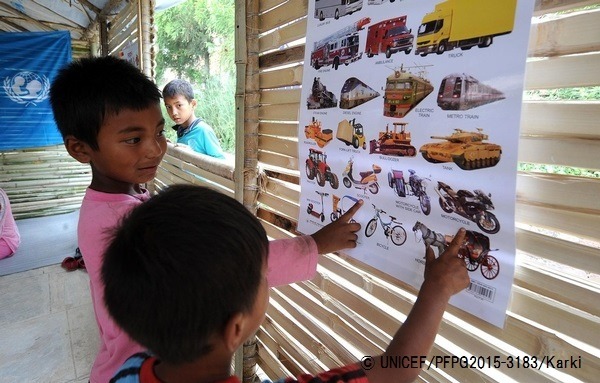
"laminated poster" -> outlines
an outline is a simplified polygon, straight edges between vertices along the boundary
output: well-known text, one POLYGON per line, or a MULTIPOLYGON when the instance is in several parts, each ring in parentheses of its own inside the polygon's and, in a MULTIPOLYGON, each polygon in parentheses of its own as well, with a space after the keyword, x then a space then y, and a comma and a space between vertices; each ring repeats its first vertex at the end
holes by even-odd
POLYGON ((362 225, 357 248, 347 251, 349 255, 417 288, 423 281, 425 242, 431 243, 437 256, 461 226, 468 230, 468 243, 462 252, 471 280, 469 288, 450 299, 451 304, 499 327, 503 327, 513 279, 515 252, 515 197, 519 127, 527 47, 534 2, 511 0, 309 0, 305 57, 299 124, 299 153, 301 176, 299 231, 308 234, 337 219, 359 198, 365 202, 354 219, 362 225))

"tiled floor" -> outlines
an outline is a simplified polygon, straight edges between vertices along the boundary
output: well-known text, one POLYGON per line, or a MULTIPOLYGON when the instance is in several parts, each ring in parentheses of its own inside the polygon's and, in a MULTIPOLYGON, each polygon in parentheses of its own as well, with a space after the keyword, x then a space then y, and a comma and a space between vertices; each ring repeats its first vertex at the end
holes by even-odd
POLYGON ((0 383, 41 382, 74 383, 87 382, 90 369, 98 347, 98 335, 90 298, 88 274, 81 270, 66 272, 58 265, 46 267, 0 277, 0 383))

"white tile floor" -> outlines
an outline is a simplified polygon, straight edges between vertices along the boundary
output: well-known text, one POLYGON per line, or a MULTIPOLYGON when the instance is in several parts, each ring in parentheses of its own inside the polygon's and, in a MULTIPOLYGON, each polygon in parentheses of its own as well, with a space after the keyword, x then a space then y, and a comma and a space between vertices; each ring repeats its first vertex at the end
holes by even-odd
POLYGON ((98 335, 90 298, 88 274, 81 270, 67 272, 58 265, 46 267, 0 277, 0 383, 52 383, 80 383, 87 382, 90 369, 98 347, 98 335))

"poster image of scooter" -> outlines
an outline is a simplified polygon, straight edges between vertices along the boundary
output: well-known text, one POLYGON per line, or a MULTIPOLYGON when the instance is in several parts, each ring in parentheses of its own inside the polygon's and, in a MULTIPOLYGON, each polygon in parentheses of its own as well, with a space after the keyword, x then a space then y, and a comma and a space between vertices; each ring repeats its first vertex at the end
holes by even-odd
POLYGON ((390 132, 389 128, 389 124, 386 124, 385 131, 380 131, 378 139, 374 139, 370 141, 370 154, 379 154, 392 156, 413 157, 416 155, 416 148, 411 145, 411 133, 406 131, 406 125, 409 123, 403 122, 393 122, 393 132, 390 132), (400 127, 400 131, 398 133, 398 127, 400 127))
POLYGON ((421 146, 419 150, 425 160, 431 163, 444 163, 453 162, 460 168, 464 170, 473 170, 495 166, 500 160, 502 149, 500 145, 495 144, 483 141, 488 140, 488 135, 483 133, 483 129, 477 127, 477 131, 467 131, 456 128, 450 136, 431 136, 432 139, 445 140, 444 142, 427 143, 421 146))
POLYGON ((422 178, 416 174, 415 170, 411 169, 408 169, 409 174, 408 184, 404 178, 404 171, 392 169, 388 174, 388 183, 389 185, 399 197, 414 196, 418 198, 421 210, 424 215, 429 215, 431 211, 431 206, 430 199, 426 192, 426 181, 432 181, 428 178, 422 178))
POLYGON ((435 190, 439 197, 439 203, 443 211, 447 213, 455 213, 476 223, 480 229, 489 234, 495 234, 499 232, 500 228, 500 223, 496 216, 490 211, 495 209, 491 199, 491 193, 486 194, 482 190, 477 189, 472 192, 468 190, 463 189, 456 191, 450 186, 443 182, 439 181, 435 190))
MULTIPOLYGON (((392 243, 397 246, 400 246, 405 243, 407 237, 406 232, 401 223, 397 221, 395 217, 391 215, 382 209, 377 208, 375 204, 372 204, 375 214, 371 220, 370 219, 365 228, 365 233, 366 237, 371 237, 375 232, 378 226, 380 225, 386 238, 391 239, 392 243), (386 215, 389 217, 389 221, 383 219, 381 215, 386 215)), ((386 246, 379 246, 387 249, 386 246)))
POLYGON ((325 197, 329 196, 329 193, 317 191, 315 191, 321 198, 321 211, 319 212, 315 210, 315 205, 311 202, 309 202, 307 208, 307 213, 317 218, 322 222, 326 221, 325 220, 324 208, 323 197, 325 197))
POLYGON ((372 170, 360 172, 359 175, 360 178, 355 178, 354 173, 353 175, 354 155, 349 160, 347 164, 345 169, 342 174, 343 179, 343 183, 346 188, 350 188, 353 186, 358 189, 363 190, 367 190, 373 194, 377 194, 379 190, 379 186, 377 180, 377 174, 381 173, 381 167, 375 164, 372 164, 372 170))
MULTIPOLYGON (((471 272, 475 271, 481 266, 480 270, 482 275, 485 279, 492 280, 498 276, 500 269, 500 265, 497 259, 489 254, 490 251, 494 251, 499 249, 490 249, 490 242, 488 237, 475 231, 466 230, 465 244, 459 250, 459 254, 465 261, 467 269, 471 272)), ((414 233, 421 232, 421 240, 427 245, 438 249, 438 256, 443 252, 450 243, 454 237, 454 235, 442 234, 431 229, 419 221, 417 221, 412 229, 414 233)))
MULTIPOLYGON (((352 206, 360 200, 350 195, 345 195, 341 198, 333 193, 332 198, 332 212, 330 218, 332 222, 340 219, 342 215, 346 213, 347 209, 344 209, 352 206)), ((356 222, 353 217, 349 222, 356 222)))
POLYGON ((309 151, 309 155, 306 161, 305 168, 307 178, 310 180, 316 179, 317 184, 322 187, 327 183, 328 181, 333 189, 337 189, 339 185, 339 181, 337 175, 331 171, 331 169, 327 163, 327 156, 324 152, 311 148, 309 151))

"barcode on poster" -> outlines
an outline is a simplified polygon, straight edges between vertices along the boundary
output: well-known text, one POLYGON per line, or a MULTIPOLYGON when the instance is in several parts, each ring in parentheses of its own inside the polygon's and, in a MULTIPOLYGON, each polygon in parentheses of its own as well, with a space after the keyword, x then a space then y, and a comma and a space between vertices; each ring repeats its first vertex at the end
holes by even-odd
POLYGON ((490 302, 493 302, 495 297, 496 289, 490 286, 484 284, 475 280, 472 280, 467 288, 467 292, 472 294, 477 297, 481 298, 490 302))

